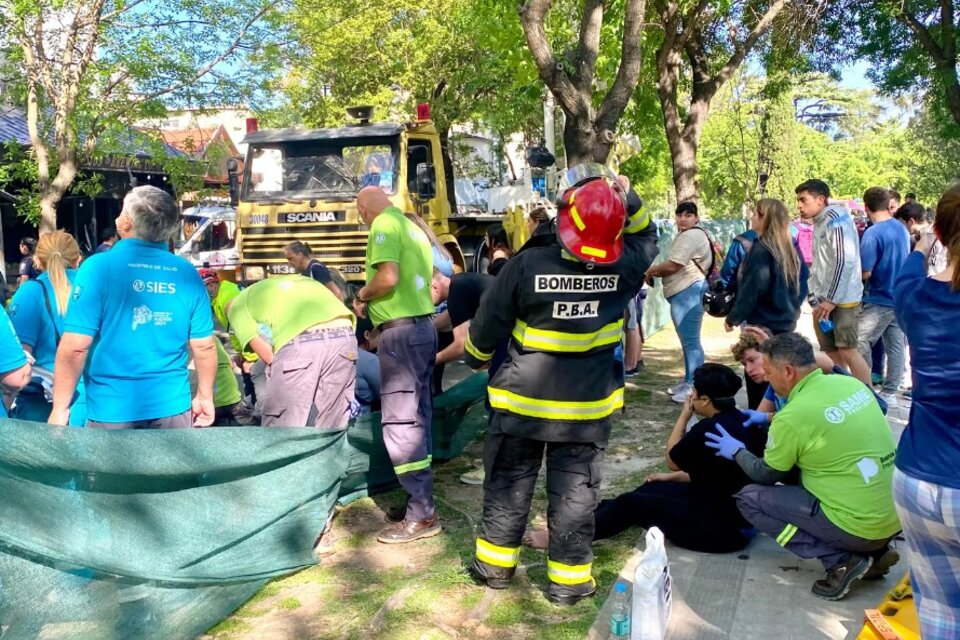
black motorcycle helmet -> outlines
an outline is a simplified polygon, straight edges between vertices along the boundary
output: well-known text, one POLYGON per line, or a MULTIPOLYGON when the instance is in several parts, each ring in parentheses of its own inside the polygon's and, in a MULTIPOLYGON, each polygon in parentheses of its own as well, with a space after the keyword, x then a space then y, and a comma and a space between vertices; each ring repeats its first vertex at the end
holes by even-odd
POLYGON ((717 280, 709 286, 703 294, 702 302, 704 310, 708 315, 719 318, 724 318, 730 313, 735 299, 735 294, 725 289, 721 281, 717 280))

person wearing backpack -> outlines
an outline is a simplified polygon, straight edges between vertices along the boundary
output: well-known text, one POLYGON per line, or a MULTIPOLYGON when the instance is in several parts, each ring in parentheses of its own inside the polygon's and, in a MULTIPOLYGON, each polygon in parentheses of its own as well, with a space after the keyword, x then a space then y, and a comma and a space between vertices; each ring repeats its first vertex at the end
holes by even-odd
MULTIPOLYGON (((807 269, 791 239, 789 214, 785 204, 778 199, 763 199, 758 202, 753 223, 760 235, 748 254, 738 275, 739 291, 725 323, 726 331, 732 331, 734 327, 743 324, 766 327, 774 335, 794 331, 800 316, 802 304, 807 295, 807 269)), ((757 383, 747 376, 748 405, 752 408, 758 406, 767 387, 767 383, 757 383)))
POLYGON ((679 336, 684 357, 684 379, 680 384, 668 390, 673 401, 682 404, 692 392, 693 372, 704 364, 705 356, 700 337, 704 310, 702 302, 703 292, 707 285, 708 276, 720 270, 709 234, 699 224, 700 220, 696 203, 684 202, 678 205, 675 215, 675 221, 678 232, 667 260, 651 266, 646 273, 647 284, 653 286, 652 278, 662 277, 663 294, 670 306, 671 318, 679 336))
MULTIPOLYGON (((64 230, 41 235, 34 254, 35 264, 40 270, 40 276, 21 285, 14 295, 9 308, 10 319, 23 346, 36 359, 31 382, 19 392, 11 414, 13 418, 45 423, 53 408, 49 398, 52 391, 52 378, 57 350, 63 330, 64 316, 71 297, 72 284, 81 258, 81 253, 77 241, 64 230)), ((86 405, 82 379, 78 383, 75 399, 71 406, 69 422, 70 426, 84 426, 86 418, 86 405)))
POLYGON ((793 220, 791 233, 799 249, 801 257, 809 270, 813 261, 813 240, 814 224, 802 219, 793 220))

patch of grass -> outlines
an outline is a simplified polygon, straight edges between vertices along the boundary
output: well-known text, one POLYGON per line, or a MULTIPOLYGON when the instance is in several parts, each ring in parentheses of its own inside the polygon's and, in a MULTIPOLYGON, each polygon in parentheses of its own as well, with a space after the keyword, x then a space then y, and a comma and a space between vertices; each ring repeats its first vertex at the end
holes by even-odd
POLYGON ((300 601, 294 597, 287 597, 282 600, 279 604, 279 608, 286 610, 292 610, 300 608, 302 606, 300 601))
POLYGON ((251 625, 241 619, 234 616, 224 620, 208 631, 208 634, 216 636, 227 635, 237 633, 243 633, 251 630, 251 625))

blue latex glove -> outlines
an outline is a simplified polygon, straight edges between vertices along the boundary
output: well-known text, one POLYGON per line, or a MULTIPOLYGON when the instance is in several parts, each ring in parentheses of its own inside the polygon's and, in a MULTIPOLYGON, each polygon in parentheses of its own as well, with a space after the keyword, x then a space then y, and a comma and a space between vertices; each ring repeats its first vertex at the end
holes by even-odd
POLYGON ((739 450, 745 449, 745 445, 740 441, 733 437, 719 424, 714 423, 720 435, 709 431, 705 434, 707 441, 706 446, 717 450, 716 455, 732 461, 739 450))
POLYGON ((770 422, 770 417, 768 413, 750 409, 740 410, 740 412, 746 419, 743 424, 746 427, 757 425, 762 426, 767 426, 770 422))

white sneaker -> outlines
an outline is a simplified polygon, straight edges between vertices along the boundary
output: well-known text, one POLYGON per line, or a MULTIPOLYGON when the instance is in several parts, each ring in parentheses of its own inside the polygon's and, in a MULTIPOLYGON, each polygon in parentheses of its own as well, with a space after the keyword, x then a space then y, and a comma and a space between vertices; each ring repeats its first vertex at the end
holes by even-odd
POLYGON ((681 379, 671 384, 666 390, 668 395, 673 395, 679 392, 684 390, 685 386, 686 388, 690 384, 681 379))
POLYGON ((887 403, 888 408, 894 408, 898 407, 898 399, 894 393, 888 393, 882 392, 878 395, 887 403))
POLYGON ((674 392, 671 396, 672 401, 676 403, 683 404, 692 393, 693 386, 689 383, 685 383, 680 385, 673 390, 674 392))

